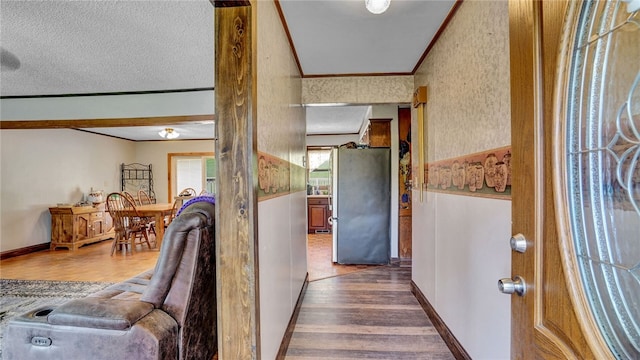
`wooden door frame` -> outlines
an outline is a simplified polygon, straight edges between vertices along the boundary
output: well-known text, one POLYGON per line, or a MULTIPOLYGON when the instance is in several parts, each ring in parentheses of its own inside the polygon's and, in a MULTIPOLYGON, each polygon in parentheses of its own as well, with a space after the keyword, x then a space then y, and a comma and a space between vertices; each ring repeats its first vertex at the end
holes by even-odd
POLYGON ((172 170, 173 170, 172 163, 175 157, 215 157, 215 152, 185 152, 183 153, 167 153, 167 164, 168 176, 167 180, 168 192, 167 191, 168 197, 168 201, 172 203, 172 199, 178 194, 172 194, 172 179, 173 175, 172 170))

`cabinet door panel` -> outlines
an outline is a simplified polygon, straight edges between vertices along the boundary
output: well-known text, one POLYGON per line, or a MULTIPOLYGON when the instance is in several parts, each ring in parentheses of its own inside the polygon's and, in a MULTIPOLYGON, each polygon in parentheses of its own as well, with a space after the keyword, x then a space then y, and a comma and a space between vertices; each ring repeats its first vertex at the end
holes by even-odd
POLYGON ((80 215, 77 215, 77 220, 75 224, 77 228, 75 232, 77 235, 76 241, 83 240, 91 236, 90 230, 90 226, 91 222, 89 214, 84 214, 80 215))
POLYGON ((316 230, 322 230, 326 228, 327 218, 328 217, 327 210, 327 205, 309 205, 308 210, 309 214, 308 215, 308 221, 309 229, 316 230))

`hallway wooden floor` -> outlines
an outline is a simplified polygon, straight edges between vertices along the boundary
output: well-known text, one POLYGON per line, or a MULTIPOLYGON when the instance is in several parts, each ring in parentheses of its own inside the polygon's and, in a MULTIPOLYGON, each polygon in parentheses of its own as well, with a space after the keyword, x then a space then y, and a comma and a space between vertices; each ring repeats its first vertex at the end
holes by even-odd
POLYGON ((351 359, 455 359, 410 290, 411 269, 404 268, 380 266, 348 274, 310 282, 305 295, 285 359, 290 360, 313 359, 330 359, 334 360, 351 359))

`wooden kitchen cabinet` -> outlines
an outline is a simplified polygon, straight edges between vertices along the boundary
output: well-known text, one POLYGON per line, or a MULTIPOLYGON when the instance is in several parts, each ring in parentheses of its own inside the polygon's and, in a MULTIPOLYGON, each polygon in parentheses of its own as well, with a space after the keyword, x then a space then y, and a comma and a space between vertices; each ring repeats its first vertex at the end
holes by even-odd
POLYGON ((105 209, 104 203, 93 206, 51 207, 49 210, 51 214, 51 242, 50 249, 54 250, 58 247, 64 247, 74 251, 78 248, 83 245, 108 239, 114 237, 113 222, 109 214, 105 209))
POLYGON ((391 119, 369 119, 366 131, 365 131, 361 140, 361 143, 368 145, 370 147, 391 147, 391 119))
POLYGON ((308 213, 308 233, 331 233, 331 228, 328 219, 331 215, 331 211, 329 209, 329 197, 307 197, 308 213))

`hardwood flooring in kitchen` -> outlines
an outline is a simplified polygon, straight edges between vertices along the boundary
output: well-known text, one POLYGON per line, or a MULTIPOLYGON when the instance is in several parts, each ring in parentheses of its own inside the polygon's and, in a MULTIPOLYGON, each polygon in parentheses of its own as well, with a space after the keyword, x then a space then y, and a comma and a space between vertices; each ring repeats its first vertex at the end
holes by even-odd
POLYGON ((309 281, 312 281, 326 278, 360 271, 371 268, 373 265, 344 265, 333 263, 332 258, 332 253, 333 247, 331 234, 307 234, 307 266, 309 277, 309 281))

